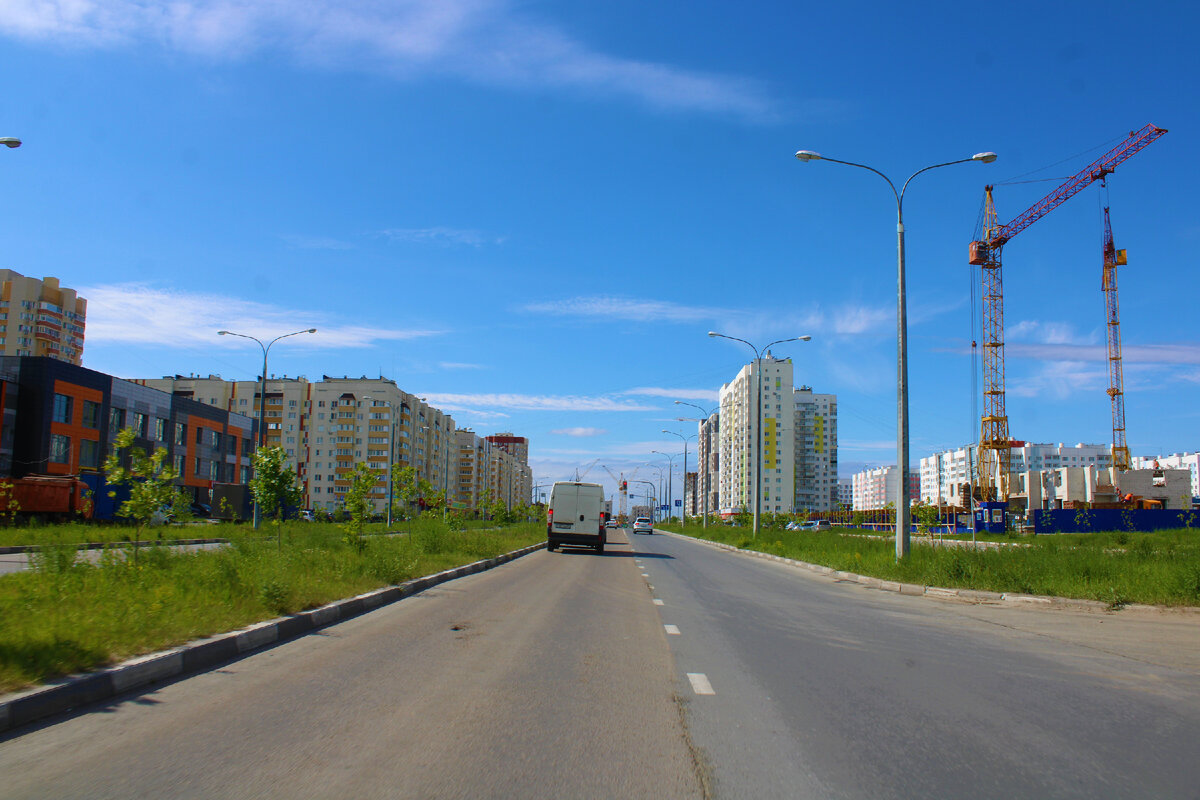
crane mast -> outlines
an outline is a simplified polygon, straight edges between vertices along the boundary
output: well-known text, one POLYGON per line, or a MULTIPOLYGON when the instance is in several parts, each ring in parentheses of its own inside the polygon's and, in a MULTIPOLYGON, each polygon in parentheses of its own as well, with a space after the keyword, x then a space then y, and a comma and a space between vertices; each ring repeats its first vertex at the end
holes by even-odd
MULTIPOLYGON (((1165 134, 1167 130, 1148 124, 1065 182, 1005 225, 998 223, 992 195, 993 186, 986 186, 984 225, 981 238, 970 245, 968 263, 981 267, 983 295, 983 405, 975 482, 981 500, 1007 500, 1011 447, 1006 408, 1003 287, 1001 250, 1008 241, 1095 181, 1104 179, 1118 165, 1165 134)), ((1123 436, 1123 396, 1121 395, 1121 431, 1123 436)), ((1112 297, 1115 304, 1115 288, 1112 297)))
POLYGON ((1123 388, 1123 375, 1117 279, 1117 266, 1127 265, 1126 251, 1115 249, 1110 220, 1109 207, 1105 206, 1103 214, 1104 227, 1102 289, 1104 294, 1106 310, 1106 333, 1109 382, 1108 394, 1111 400, 1113 440, 1111 455, 1112 465, 1122 471, 1130 469, 1131 458, 1126 439, 1123 388))

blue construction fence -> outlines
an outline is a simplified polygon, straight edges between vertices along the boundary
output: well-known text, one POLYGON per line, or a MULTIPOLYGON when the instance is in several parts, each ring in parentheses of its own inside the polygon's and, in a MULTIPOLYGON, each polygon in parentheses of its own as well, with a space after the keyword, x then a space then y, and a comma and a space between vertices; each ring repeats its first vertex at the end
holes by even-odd
POLYGON ((1149 531, 1195 527, 1200 528, 1200 512, 1191 510, 1143 509, 1057 509, 1053 510, 1033 510, 1028 514, 1035 533, 1101 532, 1106 531, 1149 531))

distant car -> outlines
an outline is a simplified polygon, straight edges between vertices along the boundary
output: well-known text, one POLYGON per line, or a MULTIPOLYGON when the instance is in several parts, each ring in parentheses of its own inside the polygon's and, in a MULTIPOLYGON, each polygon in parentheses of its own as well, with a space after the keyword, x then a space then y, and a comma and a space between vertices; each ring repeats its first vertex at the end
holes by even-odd
POLYGON ((607 528, 620 528, 618 521, 614 519, 609 519, 604 526, 607 528))
POLYGON ((193 502, 190 506, 190 510, 192 515, 197 518, 206 519, 212 517, 211 508, 208 504, 197 502, 193 502))
POLYGON ((315 521, 314 511, 309 510, 301 510, 297 512, 297 519, 300 521, 306 521, 310 522, 315 521))
POLYGON ((653 534, 653 524, 649 518, 643 517, 635 518, 633 525, 633 532, 636 533, 642 532, 643 533, 653 534))
POLYGON ((796 530, 804 530, 808 531, 813 530, 829 530, 833 527, 830 522, 826 520, 812 520, 800 524, 796 530))

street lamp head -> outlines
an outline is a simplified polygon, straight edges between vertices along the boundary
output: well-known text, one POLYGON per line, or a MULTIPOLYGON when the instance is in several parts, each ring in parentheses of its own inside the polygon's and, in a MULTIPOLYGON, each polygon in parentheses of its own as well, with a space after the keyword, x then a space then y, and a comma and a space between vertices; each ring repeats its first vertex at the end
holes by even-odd
POLYGON ((0 137, 0 143, 10 148, 15 148, 20 147, 22 143, 20 139, 15 137, 0 137))
POLYGON ((710 337, 717 337, 722 335, 714 331, 710 331, 706 334, 710 337))
POLYGON ((306 333, 310 333, 310 334, 318 332, 316 328, 306 329, 306 333))
POLYGON ((817 152, 806 150, 800 150, 795 153, 795 157, 799 160, 806 163, 812 160, 821 160, 822 156, 817 152))
POLYGON ((230 331, 224 330, 220 330, 219 332, 218 330, 218 335, 230 335, 231 333, 230 331))
POLYGON ((987 151, 989 152, 984 152, 978 153, 972 156, 972 160, 980 161, 984 163, 990 163, 995 162, 998 156, 995 152, 987 151))

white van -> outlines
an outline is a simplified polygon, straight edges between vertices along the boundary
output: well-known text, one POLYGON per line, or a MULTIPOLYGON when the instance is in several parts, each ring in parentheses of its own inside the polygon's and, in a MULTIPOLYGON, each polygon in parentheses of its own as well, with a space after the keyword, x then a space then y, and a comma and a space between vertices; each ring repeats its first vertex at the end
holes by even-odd
POLYGON ((557 482, 553 485, 547 516, 547 550, 552 551, 564 544, 581 545, 593 547, 597 553, 603 553, 606 541, 603 486, 593 483, 567 482, 557 482))

